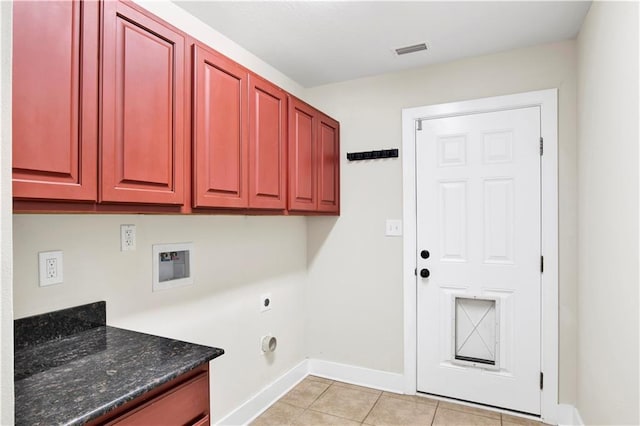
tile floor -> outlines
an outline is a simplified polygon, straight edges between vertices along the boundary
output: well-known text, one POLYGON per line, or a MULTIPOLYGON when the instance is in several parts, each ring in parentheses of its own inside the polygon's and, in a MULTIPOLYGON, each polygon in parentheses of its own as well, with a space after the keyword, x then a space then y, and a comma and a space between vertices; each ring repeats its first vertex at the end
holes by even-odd
POLYGON ((272 425, 416 425, 515 426, 519 425, 530 426, 541 426, 542 423, 509 415, 417 396, 400 395, 311 376, 310 375, 258 417, 252 424, 256 426, 272 425))

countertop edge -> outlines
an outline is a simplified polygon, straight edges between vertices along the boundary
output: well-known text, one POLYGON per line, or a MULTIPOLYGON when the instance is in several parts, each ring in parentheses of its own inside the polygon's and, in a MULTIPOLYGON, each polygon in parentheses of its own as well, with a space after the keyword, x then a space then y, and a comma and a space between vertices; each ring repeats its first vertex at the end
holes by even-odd
POLYGON ((67 424, 72 425, 81 425, 96 419, 109 412, 116 409, 142 395, 196 368, 201 365, 210 361, 224 354, 224 349, 214 348, 217 350, 214 354, 205 356, 200 360, 185 364, 185 367, 176 370, 172 373, 167 375, 148 385, 124 395, 107 405, 101 407, 78 418, 72 420, 67 424))

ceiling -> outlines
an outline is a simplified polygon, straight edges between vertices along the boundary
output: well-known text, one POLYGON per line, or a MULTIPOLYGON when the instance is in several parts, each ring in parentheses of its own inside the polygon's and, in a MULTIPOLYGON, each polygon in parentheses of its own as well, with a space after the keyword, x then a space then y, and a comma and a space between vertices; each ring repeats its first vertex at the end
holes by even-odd
POLYGON ((591 3, 583 1, 488 2, 480 1, 463 2, 397 1, 192 1, 174 0, 178 5, 216 30, 254 54, 303 86, 309 87, 401 70, 527 46, 574 38, 577 34, 591 3), (394 48, 426 42, 428 50, 401 56, 395 55, 394 48))

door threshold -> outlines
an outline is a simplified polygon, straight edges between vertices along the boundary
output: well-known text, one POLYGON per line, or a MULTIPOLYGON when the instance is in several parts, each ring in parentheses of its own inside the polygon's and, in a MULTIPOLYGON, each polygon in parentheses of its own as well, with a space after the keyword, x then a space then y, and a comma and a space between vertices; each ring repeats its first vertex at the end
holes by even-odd
POLYGON ((420 391, 416 391, 416 395, 440 401, 449 402, 469 407, 483 409, 489 411, 511 415, 518 417, 537 421, 541 421, 541 415, 534 414, 510 409, 502 407, 485 404, 469 401, 452 397, 443 396, 420 391))

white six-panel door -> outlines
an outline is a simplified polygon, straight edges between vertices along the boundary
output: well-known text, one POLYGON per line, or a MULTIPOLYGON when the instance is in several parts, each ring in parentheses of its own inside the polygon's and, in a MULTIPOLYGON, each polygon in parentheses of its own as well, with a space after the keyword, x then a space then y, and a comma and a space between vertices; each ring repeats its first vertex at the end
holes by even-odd
POLYGON ((541 261, 540 113, 539 106, 519 109, 426 120, 421 120, 422 130, 416 131, 417 287, 417 389, 421 392, 450 397, 535 414, 540 414, 541 317, 541 261))

